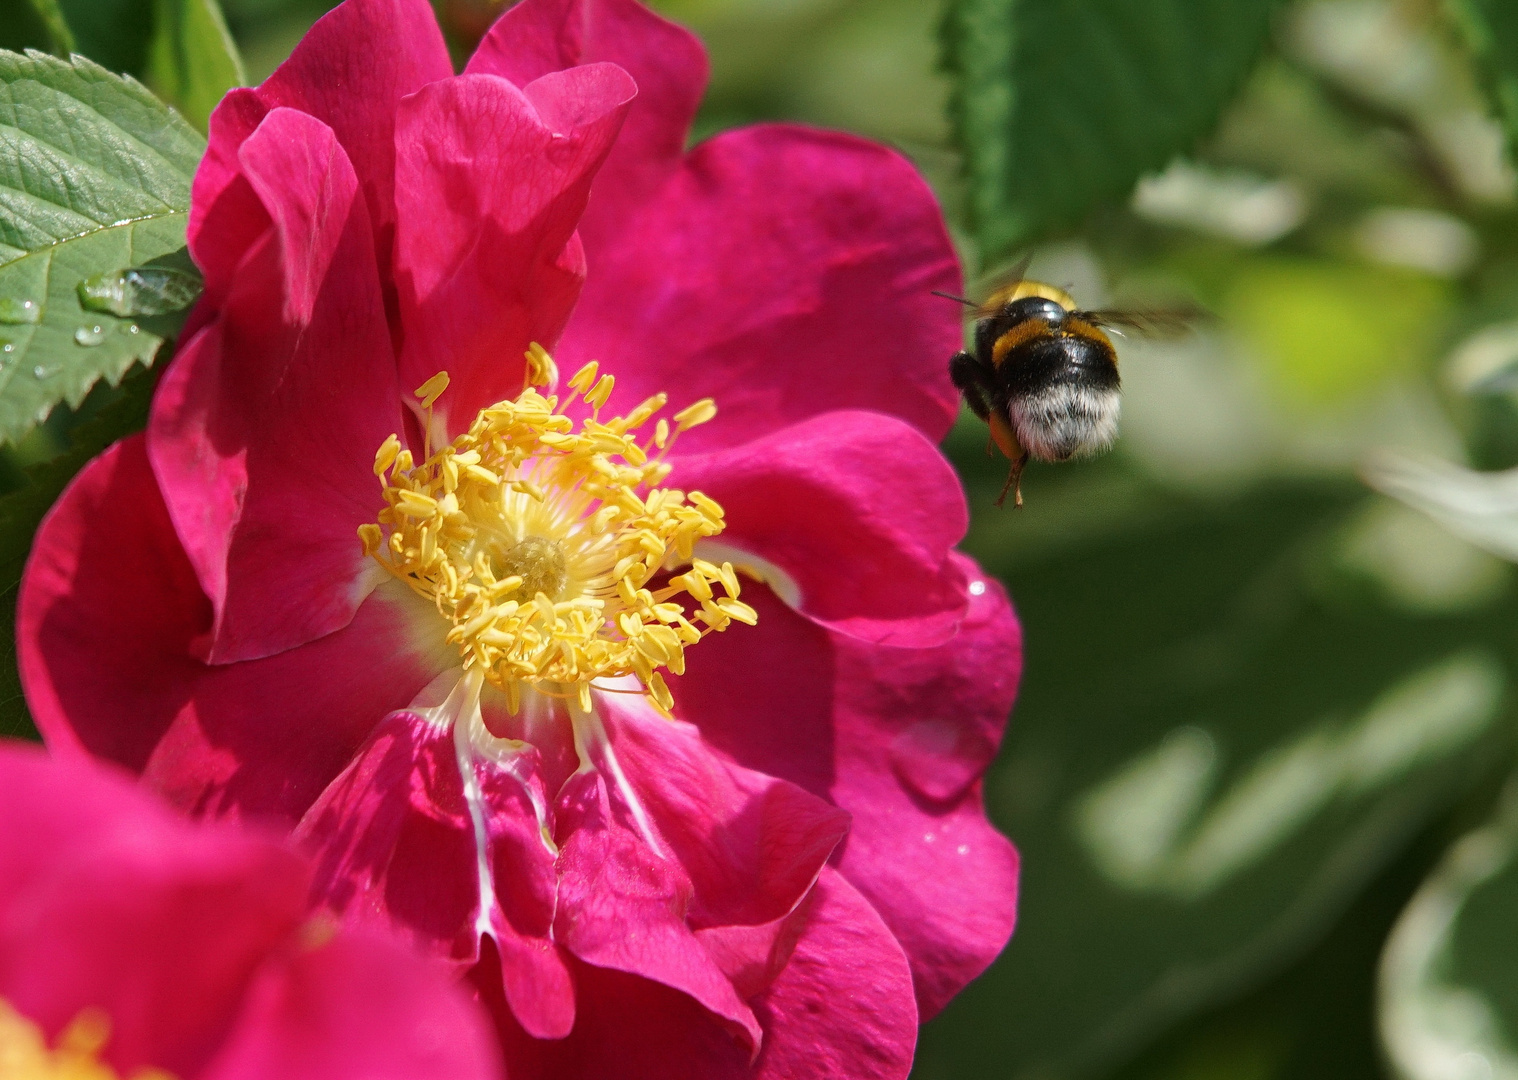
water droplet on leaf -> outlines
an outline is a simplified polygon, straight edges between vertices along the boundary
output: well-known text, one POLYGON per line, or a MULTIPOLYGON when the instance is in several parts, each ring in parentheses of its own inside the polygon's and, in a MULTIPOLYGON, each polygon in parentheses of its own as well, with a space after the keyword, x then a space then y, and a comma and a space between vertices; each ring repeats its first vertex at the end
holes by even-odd
POLYGON ((187 308, 199 295, 202 289, 201 279, 196 275, 178 270, 159 267, 140 267, 95 275, 80 282, 77 288, 80 305, 86 309, 126 317, 161 315, 187 308))
POLYGON ((124 272, 112 272, 95 275, 80 282, 77 291, 81 306, 88 310, 106 312, 114 314, 123 314, 126 306, 126 276, 124 272))
POLYGON ((37 365, 32 369, 32 373, 35 378, 40 380, 46 378, 49 373, 47 368, 41 365, 37 365))
POLYGON ((0 323, 17 324, 29 324, 39 322, 41 315, 40 305, 30 300, 20 300, 9 297, 0 297, 0 323))
POLYGON ((76 329, 73 336, 77 345, 88 347, 97 346, 105 340, 106 334, 103 327, 97 324, 90 327, 81 327, 76 329))

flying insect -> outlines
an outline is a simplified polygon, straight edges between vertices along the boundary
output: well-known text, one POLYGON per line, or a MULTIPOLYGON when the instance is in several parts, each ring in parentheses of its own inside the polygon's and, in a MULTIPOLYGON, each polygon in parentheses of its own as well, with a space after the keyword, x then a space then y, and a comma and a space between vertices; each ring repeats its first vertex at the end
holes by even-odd
POLYGON ((1108 449, 1116 438, 1120 408, 1120 382, 1116 351, 1106 331, 1132 330, 1149 334, 1182 332, 1201 312, 1188 308, 1125 311, 1081 309, 1064 289, 1025 278, 1026 259, 979 305, 958 296, 940 295, 975 308, 974 351, 960 351, 949 360, 949 376, 974 414, 989 424, 991 441, 1011 462, 1008 478, 995 504, 1001 506, 1009 492, 1015 492, 1015 505, 1021 506, 1020 478, 1029 459, 1052 462, 1092 456, 1108 449))

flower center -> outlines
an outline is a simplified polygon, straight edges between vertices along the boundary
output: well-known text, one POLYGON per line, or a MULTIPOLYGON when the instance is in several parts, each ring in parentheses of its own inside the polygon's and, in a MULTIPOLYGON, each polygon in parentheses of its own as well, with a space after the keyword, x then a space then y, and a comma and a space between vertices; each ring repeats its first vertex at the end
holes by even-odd
MULTIPOLYGON (((82 1012, 60 1033, 55 1049, 49 1049, 41 1029, 14 1010, 8 1003, 0 998, 0 1076, 10 1080, 116 1080, 118 1074, 98 1059, 99 1052, 108 1040, 110 1025, 106 1017, 97 1010, 89 1009, 82 1012)), ((146 1069, 132 1073, 132 1080, 173 1080, 168 1074, 156 1069, 146 1069)))
POLYGON ((535 596, 542 592, 554 601, 560 597, 568 581, 568 564, 563 542, 538 536, 528 536, 499 556, 496 574, 499 579, 515 575, 523 578, 519 590, 524 595, 535 596))
POLYGON ((567 398, 538 393, 558 380, 549 355, 535 344, 528 353, 528 384, 519 397, 482 409, 466 433, 434 451, 432 406, 449 384, 443 372, 418 389, 428 431, 426 458, 419 464, 394 434, 379 448, 374 464, 386 505, 375 522, 358 529, 366 553, 432 603, 451 625, 445 639, 458 646, 464 665, 503 690, 514 713, 525 685, 559 697, 574 695, 588 711, 593 680, 635 675, 656 707, 667 712, 673 701, 657 668, 684 671, 683 650, 711 631, 757 620, 754 610, 739 600, 740 584, 730 563, 718 566, 693 556, 694 543, 723 531, 723 508, 705 495, 660 487, 672 469, 662 458, 679 433, 713 418, 717 409, 708 398, 658 423, 645 439, 635 435, 666 405, 666 394, 650 397, 624 416, 600 419, 615 382, 592 361, 570 379, 567 398), (591 406, 592 416, 578 426, 562 410, 580 397, 591 406))

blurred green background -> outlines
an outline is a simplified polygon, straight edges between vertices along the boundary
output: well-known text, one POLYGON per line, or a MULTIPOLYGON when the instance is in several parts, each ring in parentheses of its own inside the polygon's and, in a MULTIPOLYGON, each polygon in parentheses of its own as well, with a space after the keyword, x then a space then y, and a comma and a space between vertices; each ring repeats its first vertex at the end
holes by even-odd
MULTIPOLYGON (((699 31, 712 53, 713 79, 696 137, 767 118, 849 129, 901 148, 939 192, 974 286, 1026 249, 1032 276, 1067 287, 1087 307, 1194 297, 1216 315, 1182 342, 1123 341, 1124 431, 1115 452, 1096 461, 1028 470, 1023 511, 994 508, 1006 464, 985 454, 985 428, 966 414, 945 445, 968 489, 974 520, 964 547, 1009 586, 1026 629, 1026 676, 1006 743, 984 786, 989 811, 1025 858, 1019 929, 1003 958, 923 1032, 916 1073, 922 1080, 1091 1077, 1184 1080, 1402 1076, 1425 1080, 1518 1078, 1518 866, 1512 866, 1513 685, 1518 605, 1509 558, 1518 555, 1518 481, 1460 471, 1518 466, 1518 188, 1496 103, 1518 104, 1501 62, 1515 16, 1495 0, 1302 0, 1280 3, 958 0, 946 32, 945 8, 927 0, 660 0, 655 6, 699 31), (1105 103, 1097 74, 1121 71, 1157 19, 1207 10, 1239 25, 1258 17, 1262 46, 1240 38, 1238 68, 1205 74, 1219 101, 1135 156, 1123 141, 1142 124, 1143 77, 1105 103), (968 119, 990 90, 966 76, 978 38, 1013 32, 1012 101, 1037 147, 1080 144, 1093 174, 1115 170, 1081 206, 1061 206, 1016 168, 1032 152, 1012 138, 1012 197, 982 190, 986 155, 968 119), (1156 152, 1136 188, 1114 161, 1156 152), (1081 55, 1073 77, 1057 64, 1069 52, 1081 55), (1082 108, 1109 124, 1083 129, 1082 108)), ((225 0, 225 14, 252 82, 269 73, 326 5, 299 0, 225 0)), ((146 72, 152 5, 62 0, 64 14, 110 9, 79 48, 117 70, 146 72)), ((56 454, 74 415, 58 415, 4 455, 0 476, 56 454)), ((461 57, 498 9, 480 0, 447 0, 439 10, 461 57)), ((23 0, 0 0, 0 45, 46 44, 46 33, 23 0)), ((1138 74, 1162 84, 1171 74, 1159 59, 1138 74)))

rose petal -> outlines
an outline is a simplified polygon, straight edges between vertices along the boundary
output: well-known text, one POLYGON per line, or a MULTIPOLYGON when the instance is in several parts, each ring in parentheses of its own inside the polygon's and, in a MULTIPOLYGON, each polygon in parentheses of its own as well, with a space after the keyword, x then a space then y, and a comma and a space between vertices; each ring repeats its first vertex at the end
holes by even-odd
POLYGON ((592 273, 555 357, 566 371, 594 357, 618 377, 618 398, 632 404, 658 391, 669 391, 677 408, 709 395, 719 404, 718 420, 683 435, 678 448, 683 454, 738 445, 795 422, 836 409, 866 409, 900 417, 937 442, 949 430, 959 401, 947 375, 947 361, 962 343, 960 307, 931 293, 960 287, 956 258, 930 190, 907 162, 892 151, 850 136, 778 126, 761 126, 723 134, 700 144, 651 201, 597 247, 586 247, 592 273))
POLYGON ((500 1075, 499 1055, 483 1015, 438 968, 382 937, 349 933, 316 949, 299 952, 268 965, 256 981, 224 1047, 202 1076, 202 1080, 332 1080, 338 1076, 374 1080, 415 1080, 426 1077, 453 1080, 493 1080, 500 1075))
POLYGON ((272 220, 272 228, 246 253, 224 309, 175 359, 154 398, 148 449, 175 526, 215 612, 208 658, 216 664, 269 656, 345 626, 378 580, 356 537, 357 526, 372 519, 382 503, 372 469, 374 450, 400 423, 397 391, 368 218, 352 167, 330 128, 304 114, 285 108, 273 110, 238 152, 245 174, 272 220))
POLYGON ((374 725, 388 712, 405 704, 452 660, 424 650, 413 621, 438 617, 402 587, 375 592, 344 630, 267 660, 208 667, 190 656, 191 644, 209 625, 209 609, 173 531, 147 462, 141 435, 114 446, 80 472, 39 529, 20 591, 17 634, 18 660, 30 710, 50 748, 64 756, 91 753, 140 772, 182 808, 202 814, 279 817, 293 823, 348 761, 374 725))
POLYGON ((601 708, 609 720, 617 762, 666 849, 690 878, 694 889, 687 917, 693 927, 767 924, 791 911, 812 885, 829 856, 848 831, 848 815, 794 785, 732 764, 712 752, 692 726, 659 718, 641 699, 624 699, 608 694, 601 696, 601 708))
POLYGON ((574 1024, 574 1004, 568 971, 549 936, 554 907, 554 856, 543 845, 531 802, 520 783, 486 760, 474 763, 482 785, 482 821, 488 837, 487 864, 494 884, 494 901, 481 919, 480 856, 451 731, 411 711, 400 711, 386 718, 351 764, 303 818, 294 835, 299 846, 318 860, 312 902, 340 914, 348 925, 377 925, 405 934, 421 949, 468 967, 479 959, 481 927, 486 925, 497 943, 508 1001, 521 1024, 537 1038, 563 1038, 574 1024))
POLYGON ((150 1065, 193 1076, 216 1044, 262 957, 290 934, 301 919, 308 875, 298 857, 263 838, 192 827, 111 776, 96 776, 78 765, 57 765, 7 750, 0 758, 0 806, 8 839, 0 845, 0 881, 6 882, 0 913, 0 997, 37 1022, 52 1039, 88 1005, 104 1010, 112 1025, 106 1058, 123 1074, 150 1065))
POLYGON ((705 738, 747 767, 790 780, 838 804, 854 816, 849 841, 835 861, 849 881, 873 904, 909 955, 923 1016, 932 1015, 993 960, 1011 934, 1016 902, 1017 853, 985 820, 978 781, 995 752, 1020 673, 1020 633, 1002 589, 958 555, 964 575, 984 585, 956 636, 940 646, 918 649, 877 646, 812 625, 760 586, 743 593, 759 612, 758 626, 711 637, 689 652, 687 673, 670 681, 678 715, 697 724, 705 738))
POLYGON ((229 242, 222 225, 238 221, 240 213, 216 214, 217 203, 238 184, 238 150, 270 110, 283 106, 306 112, 332 129, 355 166, 378 237, 377 248, 382 266, 389 266, 390 234, 394 227, 395 113, 399 100, 430 82, 452 76, 452 64, 430 6, 423 0, 347 0, 318 20, 285 62, 257 88, 232 90, 211 115, 209 147, 194 182, 188 235, 192 254, 211 279, 215 251, 229 242))
POLYGON ((521 89, 494 75, 466 75, 424 88, 401 104, 396 123, 398 229, 396 267, 406 341, 401 360, 401 379, 408 389, 447 369, 453 382, 438 405, 452 433, 466 428, 480 409, 522 391, 523 353, 532 341, 553 346, 578 295, 584 267, 579 245, 571 242, 591 182, 617 134, 636 87, 615 65, 599 64, 548 75, 521 89))
POLYGON ((600 968, 576 961, 573 965, 579 1022, 567 1039, 546 1041, 528 1038, 507 1010, 498 985, 490 982, 488 973, 475 973, 480 996, 491 1012, 510 1067, 510 1080, 753 1080, 753 1052, 748 1044, 691 997, 658 982, 608 968, 600 968))
POLYGON ((523 1028, 538 1038, 559 1039, 571 1032, 576 1016, 570 971, 551 935, 557 899, 556 859, 544 843, 543 824, 536 815, 532 797, 544 798, 537 776, 535 750, 522 753, 527 760, 519 763, 520 773, 490 760, 475 758, 474 767, 481 794, 482 814, 489 839, 489 859, 497 902, 491 911, 492 939, 499 957, 507 999, 523 1028))
POLYGON ((522 85, 549 71, 596 61, 613 61, 634 76, 640 91, 580 226, 591 270, 582 301, 564 336, 559 358, 568 369, 594 357, 615 373, 632 402, 664 389, 682 395, 677 405, 713 395, 722 409, 722 422, 693 432, 681 445, 685 451, 738 444, 780 426, 833 408, 868 408, 902 417, 936 442, 946 433, 958 404, 947 374, 947 358, 961 346, 961 311, 930 291, 959 291, 957 262, 931 192, 903 159, 884 148, 842 135, 770 125, 732 132, 707 141, 682 160, 682 148, 709 72, 700 41, 631 0, 526 0, 507 12, 480 44, 469 70, 494 72, 522 85))
POLYGON ((676 862, 661 855, 646 838, 623 822, 630 809, 624 803, 614 815, 605 777, 595 772, 576 775, 559 795, 556 808, 560 885, 553 935, 567 950, 588 964, 642 976, 681 991, 730 1025, 734 1036, 756 1047, 763 1036, 756 1019, 684 921, 692 897, 692 883, 676 862))
MULTIPOLYGON (((110 832, 111 825, 139 814, 147 799, 125 773, 78 759, 58 759, 47 754, 41 746, 6 739, 0 740, 0 822, 27 820, 26 827, 8 826, 0 830, 0 880, 13 883, 35 879, 56 864, 60 866, 110 832)), ((0 921, 20 893, 16 888, 0 889, 0 921)))
MULTIPOLYGON (((1012 933, 1016 908, 1018 864, 1016 849, 986 820, 979 781, 996 753, 1021 672, 1021 633, 1003 589, 993 580, 985 580, 986 591, 973 601, 961 635, 938 649, 903 654, 845 643, 839 653, 840 746, 849 752, 834 794, 840 804, 863 816, 865 805, 873 809, 855 828, 839 868, 882 915, 912 960, 923 1016, 934 1015, 999 953, 1012 933), (927 724, 934 726, 932 739, 922 737, 927 724)), ((984 581, 967 558, 966 572, 984 581)))
POLYGON ((602 172, 579 230, 590 249, 598 252, 681 164, 688 132, 708 80, 709 67, 702 43, 685 28, 661 18, 638 0, 525 0, 507 10, 480 43, 466 70, 499 75, 522 87, 548 73, 579 64, 609 61, 626 70, 636 82, 638 95, 602 172))
POLYGON ((759 1080, 895 1080, 909 1074, 919 1021, 913 998, 912 974, 899 944, 868 902, 840 874, 826 869, 818 882, 807 925, 784 970, 756 1006, 768 1037, 756 1070, 759 1080))
MULTIPOLYGON (((514 1080, 829 1080, 900 1080, 909 1070, 918 1025, 909 970, 900 948, 872 909, 836 872, 825 869, 804 911, 804 929, 782 974, 753 1004, 766 1032, 757 1060, 692 999, 665 986, 616 971, 577 965, 575 971, 580 1021, 568 1039, 551 1043, 524 1039, 497 1004, 492 1010, 501 1028, 514 1080)), ((482 995, 487 1002, 498 1002, 499 992, 486 983, 482 995)))
POLYGON ((387 715, 348 765, 304 815, 294 833, 295 844, 317 862, 312 891, 313 905, 340 914, 350 925, 392 928, 410 938, 416 947, 468 965, 478 957, 478 935, 473 926, 479 902, 474 839, 450 732, 407 710, 387 715))
POLYGON ((808 905, 804 896, 802 903, 785 915, 767 924, 715 926, 696 930, 696 936, 716 964, 745 1000, 750 1000, 769 987, 788 963, 807 921, 808 905))
POLYGON ((798 423, 741 446, 709 454, 679 457, 671 483, 707 494, 723 505, 727 527, 719 538, 721 545, 756 555, 784 572, 799 591, 799 609, 843 634, 898 646, 936 644, 951 637, 964 615, 967 602, 964 577, 951 556, 969 521, 962 490, 949 464, 917 430, 894 418, 859 412, 835 412, 798 423))

